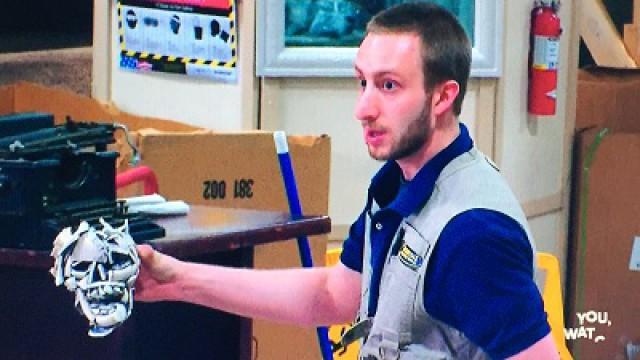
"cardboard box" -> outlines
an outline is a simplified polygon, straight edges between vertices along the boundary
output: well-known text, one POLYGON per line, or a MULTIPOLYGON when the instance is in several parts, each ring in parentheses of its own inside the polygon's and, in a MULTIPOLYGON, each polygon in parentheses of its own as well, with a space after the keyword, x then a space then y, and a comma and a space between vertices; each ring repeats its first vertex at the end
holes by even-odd
MULTIPOLYGON (((222 133, 200 129, 174 121, 140 117, 124 113, 113 107, 70 92, 27 83, 20 83, 0 88, 0 114, 28 111, 52 112, 58 124, 68 116, 80 120, 123 123, 136 132, 136 141, 142 156, 142 164, 152 167, 158 179, 160 193, 170 199, 180 199, 195 204, 204 204, 213 206, 288 211, 288 204, 281 176, 272 133, 259 131, 230 133, 222 133)), ((303 210, 305 214, 328 214, 330 142, 329 136, 289 136, 288 141, 303 210)), ((267 360, 280 358, 301 359, 321 359, 315 330, 275 324, 262 321, 254 321, 254 358, 267 360)), ((284 241, 255 247, 254 265, 259 268, 300 267, 296 241, 284 241)), ((324 265, 327 236, 310 237, 314 264, 324 265)), ((118 164, 118 171, 127 169, 130 152, 121 136, 116 146, 121 155, 118 164)))
MULTIPOLYGON (((158 176, 160 192, 171 199, 181 199, 193 204, 203 204, 221 207, 231 207, 288 211, 288 204, 280 171, 272 133, 268 132, 217 133, 210 131, 182 132, 160 132, 153 130, 142 130, 137 134, 144 165, 150 166, 158 176)), ((311 214, 326 214, 328 210, 328 199, 330 140, 327 136, 288 136, 288 143, 304 213, 311 214)), ((282 358, 295 359, 321 359, 314 329, 306 329, 256 320, 253 322, 254 342, 254 357, 265 360, 282 358)), ((254 262, 256 268, 278 268, 299 267, 297 244, 293 240, 256 247, 254 262)), ((324 264, 327 236, 309 238, 315 264, 324 264)))
MULTIPOLYGON (((190 132, 161 132, 151 129, 144 129, 138 132, 138 142, 142 157, 142 163, 151 167, 161 181, 159 185, 162 192, 170 197, 187 201, 191 203, 225 207, 233 207, 272 210, 288 210, 288 205, 275 148, 272 132, 255 131, 231 133, 227 132, 223 134, 205 130, 190 132)), ((322 200, 326 195, 328 180, 330 142, 328 136, 288 136, 288 143, 302 202, 306 213, 324 214, 327 210, 326 200, 322 200), (305 184, 313 184, 312 188, 305 184)))
POLYGON ((632 127, 640 120, 640 99, 637 94, 640 87, 640 71, 636 69, 616 69, 596 67, 579 70, 578 77, 577 100, 575 128, 579 130, 602 125, 614 129, 622 129, 632 127))
MULTIPOLYGON (((635 239, 640 236, 640 222, 638 218, 640 207, 638 192, 640 188, 640 122, 626 118, 612 117, 606 121, 606 125, 583 130, 577 133, 575 145, 571 227, 567 287, 565 299, 566 312, 567 342, 575 359, 603 359, 626 358, 625 347, 629 342, 637 344, 640 339, 640 303, 637 297, 640 292, 640 271, 632 270, 631 255, 635 239)), ((623 86, 634 93, 623 96, 636 95, 632 104, 621 103, 622 92, 615 96, 620 107, 635 108, 640 101, 640 81, 633 87, 623 86)), ((627 111, 619 110, 615 117, 627 111)), ((600 95, 606 98, 607 92, 600 95)))

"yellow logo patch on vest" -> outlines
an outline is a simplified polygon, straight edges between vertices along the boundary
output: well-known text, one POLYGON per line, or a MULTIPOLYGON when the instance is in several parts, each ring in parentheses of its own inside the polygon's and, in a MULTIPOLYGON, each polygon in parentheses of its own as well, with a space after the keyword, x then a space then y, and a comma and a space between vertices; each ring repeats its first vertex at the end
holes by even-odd
POLYGON ((424 260, 423 257, 419 255, 405 243, 404 243, 398 253, 398 257, 401 262, 406 266, 413 270, 417 270, 423 263, 424 260))

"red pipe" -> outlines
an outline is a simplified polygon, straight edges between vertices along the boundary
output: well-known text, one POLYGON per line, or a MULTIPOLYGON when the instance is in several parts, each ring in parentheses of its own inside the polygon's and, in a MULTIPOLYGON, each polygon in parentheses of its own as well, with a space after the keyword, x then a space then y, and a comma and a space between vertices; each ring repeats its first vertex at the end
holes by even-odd
POLYGON ((158 186, 157 179, 154 172, 150 167, 146 166, 139 166, 120 173, 116 175, 116 189, 118 189, 136 182, 143 181, 144 189, 144 195, 148 195, 158 193, 158 186))

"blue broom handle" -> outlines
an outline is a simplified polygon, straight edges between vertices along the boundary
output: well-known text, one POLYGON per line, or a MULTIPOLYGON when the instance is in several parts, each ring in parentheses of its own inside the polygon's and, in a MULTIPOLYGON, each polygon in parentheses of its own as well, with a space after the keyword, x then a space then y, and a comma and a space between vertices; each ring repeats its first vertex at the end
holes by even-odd
MULTIPOLYGON (((288 147, 286 135, 283 131, 275 131, 274 138, 278 158, 287 196, 291 216, 293 220, 297 220, 303 217, 294 173, 288 147)), ((307 236, 301 234, 297 239, 299 254, 303 267, 313 267, 313 262, 309 242, 307 236)), ((323 360, 333 360, 333 356, 328 336, 328 331, 327 327, 317 327, 317 334, 322 354, 323 360)))

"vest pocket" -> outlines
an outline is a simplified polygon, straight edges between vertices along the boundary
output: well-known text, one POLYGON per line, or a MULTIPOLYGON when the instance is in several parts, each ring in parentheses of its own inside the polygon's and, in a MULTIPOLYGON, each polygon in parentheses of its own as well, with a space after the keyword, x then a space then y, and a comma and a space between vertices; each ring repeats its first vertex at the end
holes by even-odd
POLYGON ((374 325, 372 330, 372 334, 376 332, 376 328, 389 330, 392 329, 397 334, 399 341, 398 347, 402 347, 410 343, 412 324, 414 314, 415 300, 417 288, 419 273, 406 266, 400 261, 398 257, 393 257, 385 270, 388 276, 385 276, 381 287, 381 295, 379 305, 374 318, 374 325))
POLYGON ((448 360, 453 359, 445 353, 440 351, 429 350, 422 345, 417 344, 413 344, 409 346, 405 350, 400 353, 399 360, 448 360))
MULTIPOLYGON (((384 359, 391 357, 395 359, 404 358, 402 354, 411 346, 412 338, 412 326, 417 304, 418 289, 419 282, 423 272, 423 261, 425 253, 429 246, 415 229, 407 225, 405 234, 396 240, 401 242, 397 252, 392 254, 384 268, 380 289, 380 296, 378 306, 369 338, 365 342, 361 350, 363 355, 384 359), (378 352, 382 350, 384 354, 378 352)), ((405 359, 431 359, 420 356, 416 357, 408 357, 405 359)), ((431 357, 436 360, 442 357, 431 357)))

